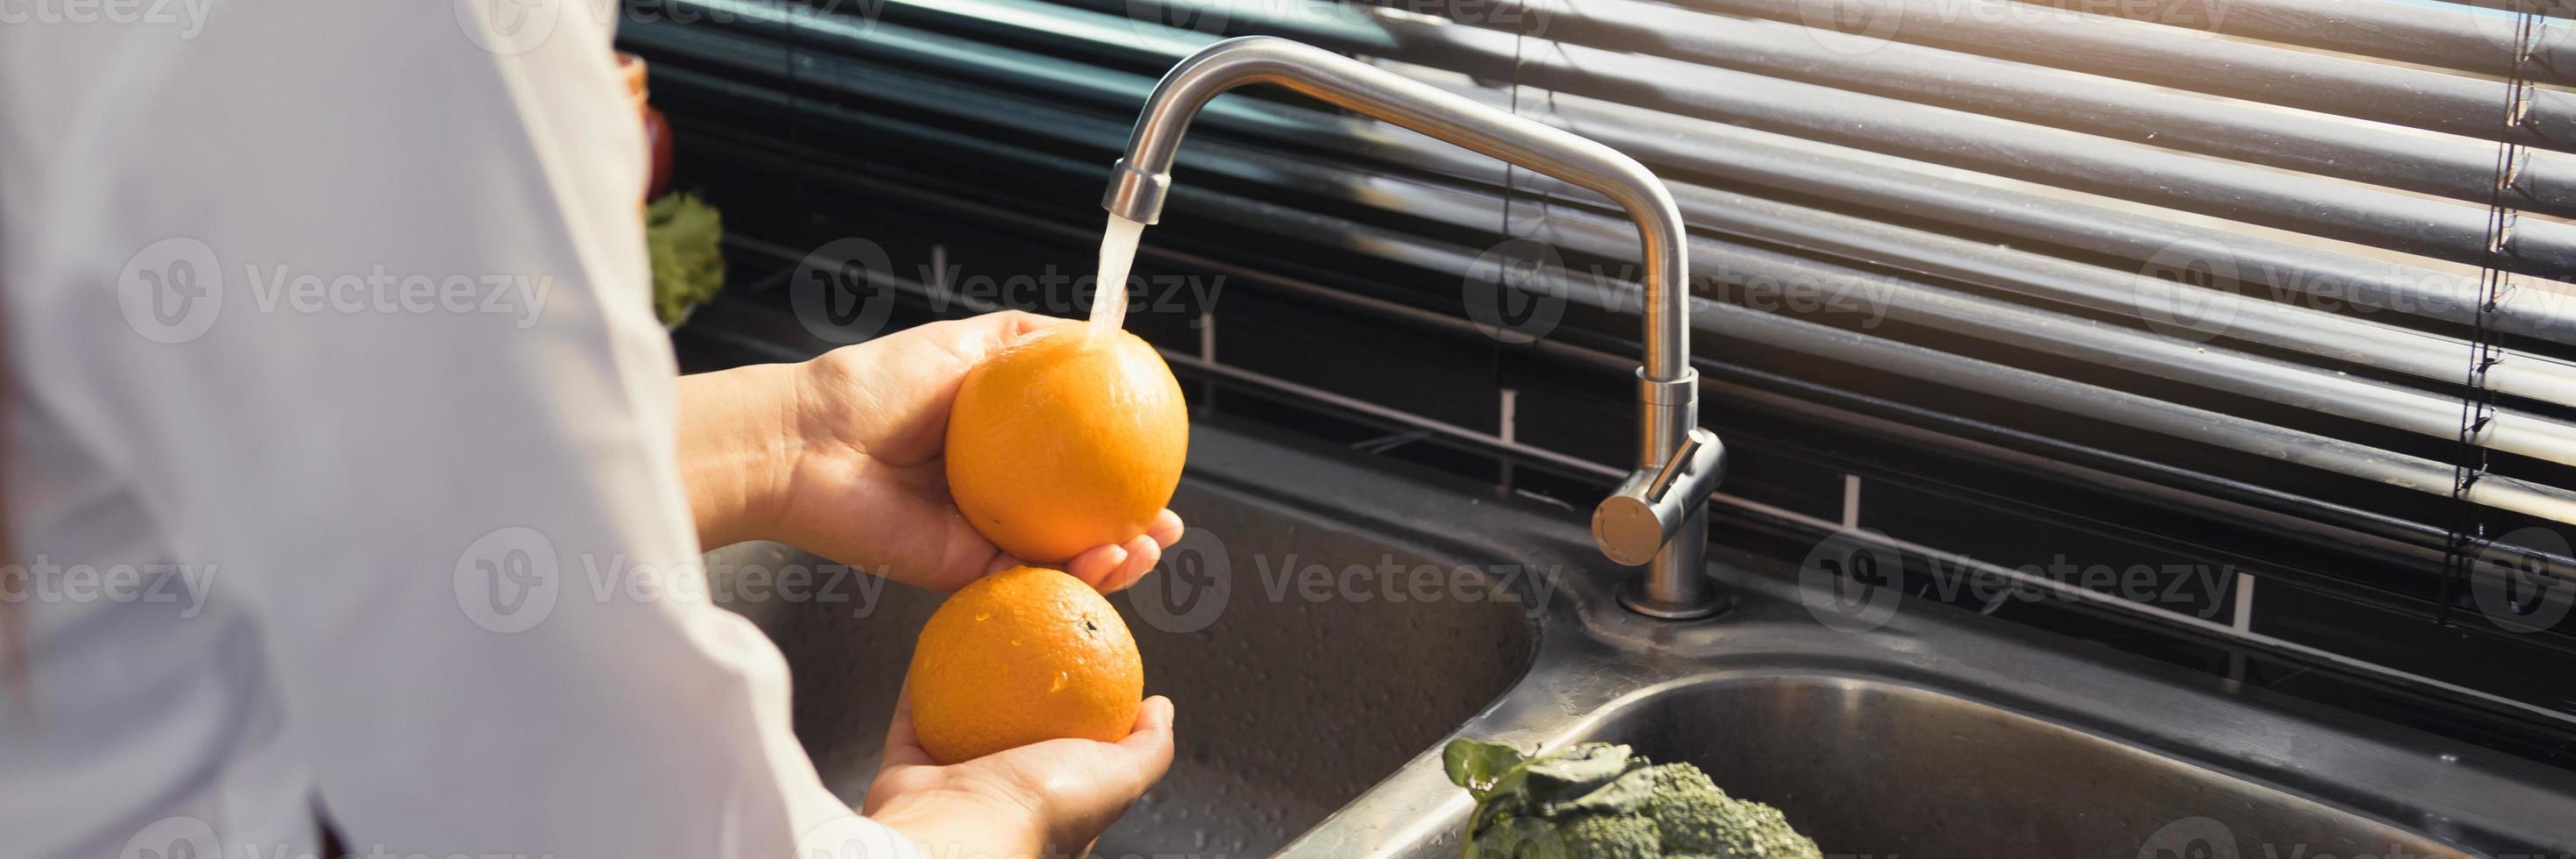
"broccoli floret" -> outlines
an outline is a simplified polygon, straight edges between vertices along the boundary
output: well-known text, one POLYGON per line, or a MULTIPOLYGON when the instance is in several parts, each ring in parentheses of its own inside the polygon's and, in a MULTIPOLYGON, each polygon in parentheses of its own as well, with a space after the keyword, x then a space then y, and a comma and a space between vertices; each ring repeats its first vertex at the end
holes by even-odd
POLYGON ((1822 859, 1815 843, 1791 830, 1782 812, 1761 803, 1729 797, 1696 767, 1683 763, 1656 766, 1622 746, 1587 743, 1538 759, 1509 746, 1461 739, 1444 750, 1444 766, 1453 781, 1467 788, 1479 802, 1469 824, 1464 853, 1465 859, 1822 859))
POLYGON ((1655 821, 1644 814, 1632 812, 1562 814, 1556 817, 1508 816, 1491 821, 1485 829, 1470 838, 1465 855, 1470 859, 1661 859, 1664 855, 1660 849, 1655 821))
POLYGON ((1657 825, 1659 841, 1668 856, 1704 855, 1717 859, 1821 859, 1814 841, 1796 833, 1779 810, 1758 802, 1730 797, 1694 766, 1685 762, 1651 767, 1655 788, 1651 811, 1657 825))
POLYGON ((1547 835, 1523 842, 1519 859, 1661 859, 1664 855, 1658 836, 1658 826, 1652 818, 1633 813, 1585 814, 1555 820, 1547 835))

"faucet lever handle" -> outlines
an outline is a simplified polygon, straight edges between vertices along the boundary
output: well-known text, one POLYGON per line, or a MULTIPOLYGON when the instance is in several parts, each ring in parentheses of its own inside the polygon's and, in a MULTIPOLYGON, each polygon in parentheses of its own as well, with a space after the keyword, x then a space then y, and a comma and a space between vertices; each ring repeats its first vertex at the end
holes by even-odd
POLYGON ((1681 447, 1663 465, 1646 489, 1645 500, 1651 503, 1660 503, 1676 482, 1703 464, 1696 461, 1700 451, 1716 443, 1715 435, 1702 428, 1694 428, 1683 438, 1681 447))
POLYGON ((1596 507, 1591 528, 1598 548, 1614 562, 1632 566, 1647 564, 1677 532, 1685 518, 1694 515, 1723 477, 1724 447, 1717 437, 1705 428, 1691 428, 1674 454, 1655 469, 1638 468, 1609 496, 1596 507))

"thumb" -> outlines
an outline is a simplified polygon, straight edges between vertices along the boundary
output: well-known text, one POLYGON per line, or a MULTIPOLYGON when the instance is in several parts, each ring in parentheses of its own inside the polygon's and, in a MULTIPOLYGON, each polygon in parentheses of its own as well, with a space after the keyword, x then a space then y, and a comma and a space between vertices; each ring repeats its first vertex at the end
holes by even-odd
POLYGON ((1160 779, 1167 770, 1174 755, 1174 705, 1167 697, 1158 695, 1146 699, 1141 706, 1136 724, 1129 735, 1116 744, 1135 763, 1141 784, 1149 786, 1160 779))

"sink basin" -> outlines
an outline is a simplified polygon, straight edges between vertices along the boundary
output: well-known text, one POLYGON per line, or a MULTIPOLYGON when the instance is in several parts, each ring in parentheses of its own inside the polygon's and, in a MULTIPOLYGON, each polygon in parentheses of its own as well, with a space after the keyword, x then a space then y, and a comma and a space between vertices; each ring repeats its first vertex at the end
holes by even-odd
MULTIPOLYGON (((1267 856, 1442 738, 1513 685, 1534 653, 1537 623, 1522 601, 1353 601, 1338 594, 1342 570, 1472 569, 1484 585, 1526 589, 1526 584, 1481 577, 1485 568, 1355 527, 1325 511, 1294 508, 1216 480, 1192 476, 1171 504, 1189 519, 1190 535, 1169 554, 1164 568, 1112 600, 1136 636, 1146 669, 1146 690, 1175 699, 1178 754, 1168 777, 1102 838, 1095 855, 1267 856), (1310 600, 1304 577, 1332 574, 1327 599, 1310 600)), ((774 579, 781 568, 830 569, 823 560, 776 544, 743 544, 709 554, 709 569, 720 603, 751 618, 781 646, 794 679, 794 727, 827 783, 855 806, 875 772, 885 728, 918 631, 942 595, 889 584, 872 602, 854 576, 842 575, 839 596, 792 598, 727 582, 750 570, 774 579)))
POLYGON ((1812 674, 1698 682, 1660 690, 1614 711, 1591 737, 1626 744, 1655 761, 1688 761, 1710 773, 1728 793, 1775 805, 1828 855, 1931 857, 2025 856, 2058 859, 2113 859, 2296 855, 2294 844, 2311 856, 2459 856, 2457 848, 2301 797, 2050 722, 1920 688, 1874 680, 1812 674))

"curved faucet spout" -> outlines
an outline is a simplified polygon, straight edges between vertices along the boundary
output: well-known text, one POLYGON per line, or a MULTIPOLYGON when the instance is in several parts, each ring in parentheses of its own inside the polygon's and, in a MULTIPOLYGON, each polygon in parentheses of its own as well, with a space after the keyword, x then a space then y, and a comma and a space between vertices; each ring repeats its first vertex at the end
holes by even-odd
POLYGON ((1251 36, 1219 41, 1184 59, 1162 78, 1145 105, 1102 202, 1109 213, 1141 223, 1156 224, 1168 192, 1171 172, 1186 127, 1208 101, 1226 90, 1252 83, 1275 84, 1600 193, 1624 209, 1637 226, 1644 265, 1644 356, 1639 374, 1638 474, 1688 476, 1679 493, 1667 482, 1651 499, 1644 496, 1652 482, 1635 478, 1596 513, 1593 533, 1607 555, 1623 564, 1649 563, 1642 593, 1629 593, 1630 607, 1660 617, 1699 617, 1713 612, 1717 600, 1704 575, 1705 518, 1701 508, 1720 468, 1714 437, 1697 438, 1697 375, 1690 365, 1687 243, 1681 214, 1664 185, 1645 166, 1607 146, 1321 49, 1277 37, 1251 36))

